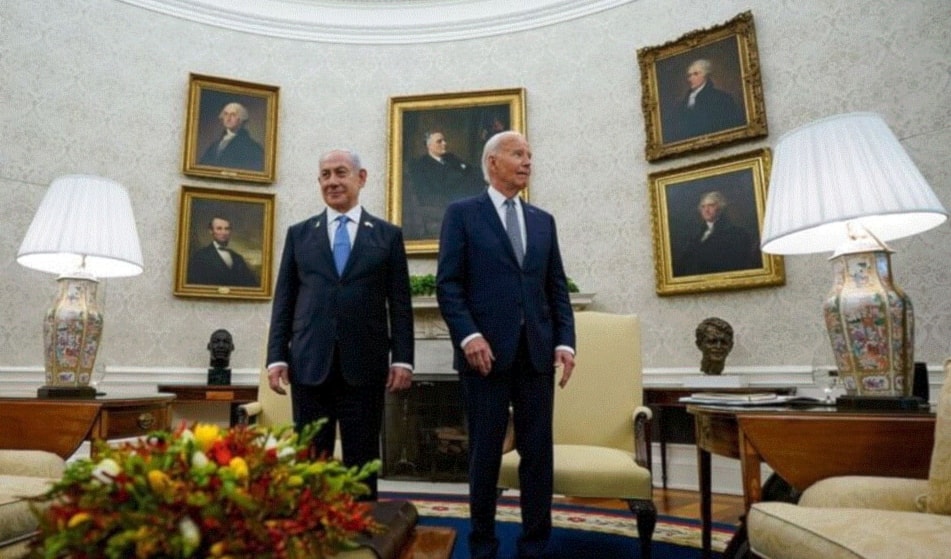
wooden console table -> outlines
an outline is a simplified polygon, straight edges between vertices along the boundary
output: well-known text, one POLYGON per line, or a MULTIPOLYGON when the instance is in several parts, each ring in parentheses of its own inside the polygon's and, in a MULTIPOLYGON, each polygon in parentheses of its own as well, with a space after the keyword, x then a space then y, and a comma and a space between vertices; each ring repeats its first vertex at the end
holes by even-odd
POLYGON ((778 386, 758 386, 738 388, 706 388, 671 386, 643 387, 644 405, 649 407, 653 413, 651 440, 659 442, 662 473, 661 479, 663 488, 667 489, 667 443, 696 444, 694 421, 686 410, 687 405, 678 400, 694 393, 703 392, 738 394, 746 394, 764 392, 770 392, 782 395, 794 395, 797 387, 777 385, 778 386))
POLYGON ((175 403, 194 403, 221 402, 230 404, 230 426, 237 425, 237 410, 239 405, 256 401, 258 400, 258 385, 208 385, 186 384, 159 384, 157 388, 159 393, 168 393, 175 394, 175 403))
POLYGON ((818 480, 841 475, 873 475, 927 479, 934 438, 935 415, 927 412, 881 412, 839 411, 835 407, 795 408, 734 407, 690 405, 686 409, 695 419, 700 485, 703 558, 711 557, 711 454, 741 459, 745 508, 762 499, 760 466, 765 463, 794 488, 801 491, 818 480))
POLYGON ((52 452, 66 459, 73 455, 84 441, 95 441, 137 437, 156 430, 167 429, 171 418, 170 405, 176 396, 169 394, 137 395, 108 395, 90 399, 41 399, 33 395, 12 395, 0 394, 0 449, 44 450, 52 452))

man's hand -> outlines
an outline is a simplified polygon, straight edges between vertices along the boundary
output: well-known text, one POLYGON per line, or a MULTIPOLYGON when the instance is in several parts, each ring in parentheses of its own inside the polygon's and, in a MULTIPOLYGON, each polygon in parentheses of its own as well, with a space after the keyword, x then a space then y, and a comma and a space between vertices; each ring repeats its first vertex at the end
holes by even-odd
POLYGON ((488 375, 492 368, 492 363, 494 360, 494 355, 488 343, 483 336, 472 338, 463 348, 464 354, 469 365, 483 376, 488 375))
POLYGON ((395 392, 407 389, 412 385, 412 373, 410 370, 403 367, 395 366, 390 366, 386 387, 389 392, 395 392))
POLYGON ((555 369, 562 368, 562 374, 559 383, 559 387, 564 388, 570 379, 574 368, 575 367, 574 356, 571 352, 563 350, 557 350, 555 353, 555 369))
POLYGON ((289 385, 289 376, 287 366, 278 365, 268 369, 268 382, 270 389, 278 394, 283 395, 287 394, 285 387, 289 385))

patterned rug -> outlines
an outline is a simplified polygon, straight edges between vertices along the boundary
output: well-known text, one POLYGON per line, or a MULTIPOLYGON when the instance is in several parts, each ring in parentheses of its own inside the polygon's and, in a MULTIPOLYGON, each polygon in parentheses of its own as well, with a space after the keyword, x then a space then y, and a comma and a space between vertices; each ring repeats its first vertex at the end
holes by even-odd
MULTIPOLYGON (((561 529, 602 534, 624 538, 637 538, 636 522, 632 514, 626 510, 564 504, 556 502, 553 508, 553 525, 556 530, 561 529)), ((469 517, 468 501, 465 495, 382 492, 380 499, 404 499, 414 502, 423 523, 439 524, 438 519, 463 520, 469 517)), ((659 516, 653 538, 653 542, 700 551, 701 528, 698 520, 659 516)), ((498 500, 497 521, 514 525, 521 523, 517 497, 503 497, 498 500)), ((715 552, 723 552, 735 530, 735 526, 714 523, 712 533, 712 547, 715 552)), ((464 542, 468 523, 453 523, 458 530, 457 547, 464 542)), ((633 549, 637 547, 633 542, 627 542, 625 548, 633 549)), ((656 557, 668 557, 655 551, 656 557)), ((689 552, 685 557, 700 556, 689 552)))

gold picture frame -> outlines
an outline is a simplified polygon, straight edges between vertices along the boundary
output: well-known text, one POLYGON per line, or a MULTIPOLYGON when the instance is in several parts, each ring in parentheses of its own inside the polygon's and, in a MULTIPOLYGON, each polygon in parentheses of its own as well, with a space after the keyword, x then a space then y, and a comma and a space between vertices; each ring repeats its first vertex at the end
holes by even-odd
POLYGON ((192 176, 269 184, 275 181, 276 148, 279 87, 191 73, 189 77, 189 87, 183 160, 183 173, 192 176), (230 128, 234 133, 225 133, 230 128))
POLYGON ((759 58, 752 13, 747 11, 720 25, 706 29, 693 31, 665 45, 638 49, 637 56, 641 74, 642 104, 646 135, 645 154, 648 162, 765 136, 768 132, 759 58))
POLYGON ((771 150, 766 148, 685 167, 649 174, 649 181, 655 265, 656 291, 661 296, 784 285, 785 281, 784 261, 781 256, 762 253, 759 249, 771 161, 771 150), (706 225, 707 218, 714 222, 711 228, 706 225))
POLYGON ((181 189, 177 241, 177 253, 174 284, 175 296, 256 300, 270 300, 273 294, 272 274, 273 235, 275 210, 274 193, 231 191, 184 185, 181 189), (218 249, 217 242, 223 240, 224 252, 218 249))
MULTIPOLYGON (((525 90, 521 88, 391 97, 389 101, 388 184, 386 195, 387 220, 402 227, 407 254, 434 254, 438 252, 438 237, 444 211, 451 201, 484 191, 486 187, 481 168, 482 150, 486 140, 497 131, 512 130, 526 134, 525 109, 525 90), (446 152, 439 163, 428 155, 427 143, 439 139, 438 133, 442 136, 446 152)), ((521 196, 527 200, 527 188, 521 196)))

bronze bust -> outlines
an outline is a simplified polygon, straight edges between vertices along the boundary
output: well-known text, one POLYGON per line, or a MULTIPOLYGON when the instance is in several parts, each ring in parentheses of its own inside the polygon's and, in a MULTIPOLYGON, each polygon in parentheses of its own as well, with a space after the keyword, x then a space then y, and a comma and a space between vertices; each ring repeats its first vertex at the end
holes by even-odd
POLYGON ((235 347, 233 343, 232 335, 226 329, 218 329, 213 332, 208 343, 207 348, 210 354, 210 362, 208 372, 208 385, 226 385, 230 384, 230 356, 235 347))
POLYGON ((710 317, 700 322, 695 331, 696 344, 702 353, 701 370, 704 374, 713 375, 720 375, 725 367, 725 361, 734 344, 733 335, 733 330, 730 324, 724 320, 714 317, 710 317))

